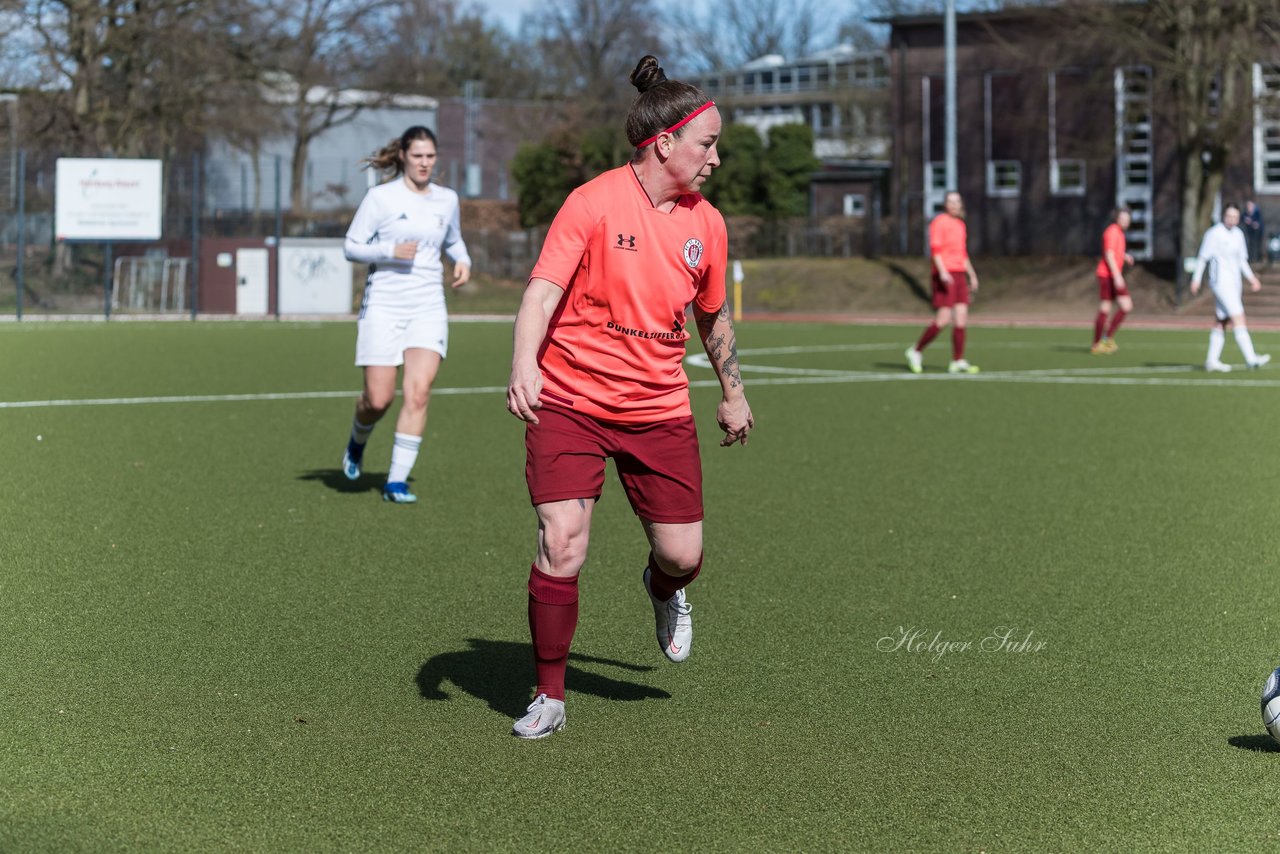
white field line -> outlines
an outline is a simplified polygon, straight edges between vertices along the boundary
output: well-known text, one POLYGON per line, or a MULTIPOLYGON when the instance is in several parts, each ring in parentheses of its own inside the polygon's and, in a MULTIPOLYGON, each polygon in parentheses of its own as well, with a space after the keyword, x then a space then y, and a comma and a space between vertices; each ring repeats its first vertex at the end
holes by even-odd
MULTIPOLYGON (((771 386, 889 382, 995 382, 1048 384, 1114 385, 1118 386, 1272 388, 1280 387, 1280 379, 1209 377, 1201 378, 1157 376, 1151 374, 1188 374, 1199 371, 1194 366, 1182 365, 1046 369, 1021 371, 994 371, 972 375, 955 375, 943 373, 911 374, 904 369, 892 371, 851 371, 759 365, 743 365, 751 386, 771 386), (759 374, 789 375, 762 378, 759 374)), ((288 392, 5 401, 0 401, 0 410, 87 406, 118 406, 166 404, 311 400, 356 397, 359 390, 288 392)), ((853 344, 745 349, 739 355, 781 355, 820 352, 853 352, 896 349, 896 345, 874 344, 853 344)), ((442 387, 433 389, 433 395, 480 395, 505 393, 505 386, 480 386, 476 387, 442 387)), ((706 354, 692 354, 684 361, 691 367, 710 368, 706 354)), ((714 379, 690 380, 692 387, 716 387, 720 384, 714 379)), ((1004 342, 1001 347, 1020 348, 1025 344, 1018 342, 1004 342)))
MULTIPOLYGON (((42 408, 72 406, 99 406, 223 402, 303 400, 342 398, 354 398, 361 394, 359 390, 331 391, 199 395, 43 400, 0 402, 0 409, 42 408)), ((432 388, 432 395, 457 395, 505 393, 507 387, 490 386, 480 387, 432 388)))

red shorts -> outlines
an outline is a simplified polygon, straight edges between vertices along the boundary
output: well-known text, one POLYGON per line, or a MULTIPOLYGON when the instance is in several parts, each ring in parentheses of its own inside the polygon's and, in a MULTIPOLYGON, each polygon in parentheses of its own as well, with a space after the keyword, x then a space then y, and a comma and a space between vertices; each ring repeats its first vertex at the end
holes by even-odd
POLYGON ((576 498, 599 499, 603 485, 606 458, 613 457, 620 480, 636 515, 650 522, 680 524, 703 520, 702 480, 698 440, 693 416, 645 424, 626 424, 602 421, 565 408, 544 404, 537 412, 539 424, 526 424, 526 479, 533 505, 576 498))
POLYGON ((935 309, 954 306, 958 304, 968 305, 970 301, 970 295, 967 271, 949 271, 953 281, 949 288, 943 285, 939 274, 935 265, 932 269, 931 281, 932 293, 932 304, 935 309))
POLYGON ((1117 287, 1111 276, 1106 276, 1098 275, 1097 279, 1099 287, 1099 297, 1101 301, 1113 301, 1119 296, 1124 296, 1128 295, 1128 290, 1126 286, 1117 287))

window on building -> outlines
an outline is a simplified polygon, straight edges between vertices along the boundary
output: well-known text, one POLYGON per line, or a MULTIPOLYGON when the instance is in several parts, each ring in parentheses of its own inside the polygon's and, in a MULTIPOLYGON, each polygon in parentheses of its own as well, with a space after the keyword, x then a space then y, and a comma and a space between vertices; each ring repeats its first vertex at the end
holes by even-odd
POLYGON ((1254 135, 1254 178, 1255 190, 1261 192, 1280 192, 1280 64, 1254 65, 1255 122, 1254 135))
POLYGON ((1047 79, 1048 91, 1048 134, 1051 194, 1057 196, 1083 196, 1086 190, 1085 176, 1091 135, 1098 131, 1093 126, 1094 113, 1088 92, 1089 80, 1086 74, 1080 70, 1064 69, 1049 72, 1047 79))
POLYGON ((1015 197, 1021 193, 1021 156, 1026 134, 1029 128, 1025 119, 1028 113, 1021 90, 1022 76, 1007 72, 988 72, 984 76, 986 163, 986 190, 989 197, 1015 197))
POLYGON ((1000 161, 987 161, 987 195, 997 197, 1017 197, 1021 191, 1021 161, 1015 161, 1004 160, 1000 161))
POLYGON ((1072 159, 1054 158, 1051 167, 1051 188, 1054 195, 1085 195, 1085 161, 1080 159, 1072 159))
POLYGON ((858 105, 850 105, 848 114, 849 122, 849 126, 854 134, 858 136, 865 136, 868 132, 868 124, 866 111, 858 105))
POLYGON ((930 190, 938 193, 945 192, 947 188, 945 163, 935 162, 928 164, 928 185, 930 190))
POLYGON ((843 195, 843 215, 847 217, 864 217, 866 213, 866 198, 865 194, 851 194, 843 195))
POLYGON ((942 207, 948 187, 945 160, 945 116, 942 78, 925 75, 921 80, 921 109, 924 209, 927 219, 942 207))

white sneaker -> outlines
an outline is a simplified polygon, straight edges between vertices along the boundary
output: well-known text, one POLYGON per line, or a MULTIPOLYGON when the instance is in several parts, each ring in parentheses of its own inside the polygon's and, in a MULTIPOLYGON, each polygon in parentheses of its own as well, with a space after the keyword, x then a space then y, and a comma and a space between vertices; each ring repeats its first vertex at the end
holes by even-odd
POLYGON ((905 351, 905 355, 908 365, 909 370, 913 373, 918 374, 922 372, 922 353, 913 346, 911 346, 905 351))
POLYGON ((1227 373, 1231 371, 1231 366, 1220 361, 1214 362, 1206 362, 1205 369, 1208 372, 1216 372, 1227 373))
POLYGON ((969 374, 974 374, 978 373, 980 369, 976 366, 972 365, 963 359, 951 361, 948 367, 948 372, 954 374, 962 373, 969 374))
POLYGON ((653 594, 650 587, 651 568, 646 567, 643 576, 644 586, 649 595, 654 610, 657 641, 663 652, 670 661, 677 662, 684 661, 689 656, 693 633, 691 615, 692 605, 686 602, 684 590, 679 590, 669 601, 658 600, 653 594))
POLYGON ((1271 361, 1271 354, 1258 354, 1254 360, 1247 365, 1251 369, 1257 369, 1263 367, 1271 361))
POLYGON ((546 694, 539 694, 527 708, 527 714, 515 722, 512 729, 513 735, 523 739, 541 739, 565 728, 566 723, 565 706, 563 701, 548 698, 546 694))

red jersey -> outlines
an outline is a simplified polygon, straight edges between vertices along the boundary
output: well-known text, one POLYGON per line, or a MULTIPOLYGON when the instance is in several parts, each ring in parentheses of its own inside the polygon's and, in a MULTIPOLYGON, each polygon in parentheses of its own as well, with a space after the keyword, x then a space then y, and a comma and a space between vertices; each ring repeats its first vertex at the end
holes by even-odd
POLYGON ((929 246, 931 258, 940 258, 945 269, 949 272, 966 270, 969 257, 967 251, 967 228, 964 220, 944 212, 933 219, 929 227, 929 246))
POLYGON ((688 381, 681 365, 689 337, 685 309, 692 301, 702 312, 715 313, 724 305, 728 238, 721 214, 698 193, 682 195, 669 213, 654 207, 629 164, 607 172, 575 190, 559 210, 530 277, 545 279, 565 290, 539 352, 544 401, 565 406, 601 420, 628 423, 661 421, 690 415, 688 381))
POLYGON ((1102 239, 1102 257, 1096 269, 1096 275, 1101 278, 1112 278, 1111 270, 1106 263, 1106 255, 1109 251, 1117 269, 1122 270, 1125 262, 1126 244, 1125 232, 1117 223, 1113 223, 1105 229, 1102 239))

